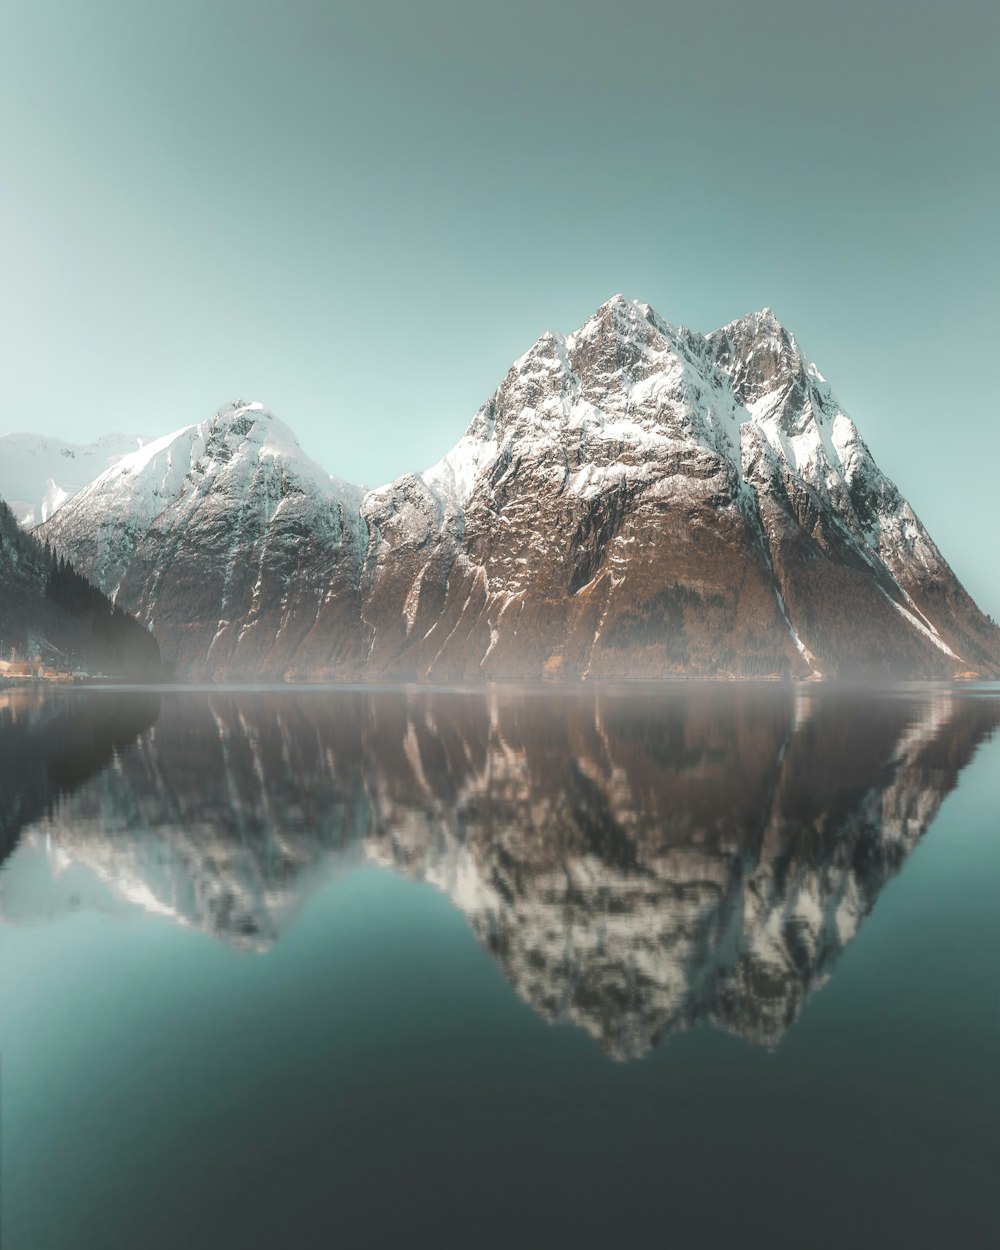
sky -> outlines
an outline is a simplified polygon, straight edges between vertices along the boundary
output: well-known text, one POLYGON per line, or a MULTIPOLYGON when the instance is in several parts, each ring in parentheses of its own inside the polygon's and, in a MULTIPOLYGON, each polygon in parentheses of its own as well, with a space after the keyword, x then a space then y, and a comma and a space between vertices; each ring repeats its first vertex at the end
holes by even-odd
POLYGON ((982 608, 1000 618, 1000 579, 993 497, 1000 471, 1000 421, 992 373, 1000 331, 997 205, 1000 198, 1000 7, 992 0, 842 0, 838 5, 782 0, 671 4, 666 0, 366 0, 157 0, 0 0, 0 433, 29 430, 83 442, 115 429, 155 435, 204 419, 231 398, 263 401, 331 473, 372 486, 432 463, 450 447, 520 354, 546 329, 572 331, 615 291, 651 303, 668 321, 706 331, 768 304, 794 333, 982 608))

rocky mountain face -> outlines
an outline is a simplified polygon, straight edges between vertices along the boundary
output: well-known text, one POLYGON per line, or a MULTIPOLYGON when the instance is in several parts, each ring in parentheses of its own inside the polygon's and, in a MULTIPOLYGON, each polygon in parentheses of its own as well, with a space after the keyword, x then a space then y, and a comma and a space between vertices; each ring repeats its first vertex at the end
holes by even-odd
MULTIPOLYGON (((144 909, 253 951, 278 940, 315 884, 368 859, 447 893, 519 995, 547 1020, 572 1022, 616 1057, 637 1057, 674 1032, 708 1022, 760 1044, 775 1045, 834 968, 836 960, 930 824, 973 752, 1000 724, 998 701, 955 693, 864 700, 819 689, 690 687, 654 699, 624 690, 571 694, 389 692, 164 695, 160 704, 91 700, 76 738, 64 709, 53 732, 51 702, 0 695, 0 760, 36 760, 34 769, 13 765, 1 780, 12 797, 6 844, 49 858, 54 891, 86 892, 84 869, 109 891, 102 905, 144 909)), ((0 915, 25 905, 0 875, 0 915)))
POLYGON ((237 403, 225 407, 208 420, 166 436, 123 458, 72 499, 39 532, 110 592, 118 604, 130 605, 153 630, 180 677, 281 676, 312 651, 317 636, 325 665, 356 670, 365 655, 358 626, 360 573, 366 541, 359 513, 360 492, 330 476, 304 455, 291 432, 259 404, 237 403))
POLYGON ((822 377, 768 309, 706 336, 670 326, 646 305, 616 296, 570 336, 546 334, 518 361, 455 447, 439 463, 365 495, 331 482, 260 405, 238 405, 121 461, 59 510, 42 532, 157 632, 181 675, 223 678, 378 678, 459 681, 484 678, 753 677, 950 677, 1000 675, 1000 632, 968 597, 907 502, 880 469, 822 377))
POLYGON ((995 673, 999 657, 996 626, 978 610, 895 485, 879 470, 852 421, 846 416, 815 366, 806 360, 792 337, 767 309, 706 337, 710 359, 729 377, 734 395, 751 416, 742 428, 742 469, 755 494, 784 605, 835 671, 853 667, 902 671, 921 668, 914 650, 907 660, 900 655, 918 644, 914 636, 899 635, 895 616, 901 617, 919 637, 941 653, 944 672, 950 660, 995 673), (851 640, 850 657, 840 655, 843 638, 851 640))

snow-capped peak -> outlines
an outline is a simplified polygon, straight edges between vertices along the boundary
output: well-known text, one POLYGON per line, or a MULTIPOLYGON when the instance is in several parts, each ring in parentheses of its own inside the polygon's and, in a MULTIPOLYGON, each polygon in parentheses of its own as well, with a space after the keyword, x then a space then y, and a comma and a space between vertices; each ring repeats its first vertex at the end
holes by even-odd
POLYGON ((619 292, 602 304, 595 312, 578 330, 566 337, 569 342, 576 343, 612 332, 621 339, 635 337, 644 338, 650 325, 661 333, 673 336, 674 329, 655 313, 648 304, 628 298, 619 292))
POLYGON ((819 373, 769 308, 750 314, 707 336, 668 324, 647 304, 616 294, 571 334, 546 332, 518 359, 452 450, 422 474, 408 474, 358 500, 304 454, 293 434, 258 401, 229 403, 204 420, 126 456, 67 504, 42 532, 123 603, 155 624, 189 672, 259 673, 263 663, 280 674, 493 675, 809 675, 871 670, 914 673, 993 672, 1000 639, 964 594, 904 499, 878 468, 819 373), (882 639, 901 630, 907 640, 883 657, 882 639))
MULTIPOLYGON (((863 556, 895 569, 916 544, 922 564, 941 559, 909 508, 874 463, 857 430, 816 368, 769 306, 748 314, 705 336, 670 324, 647 304, 618 294, 603 303, 579 328, 566 335, 547 331, 513 364, 505 380, 449 453, 420 476, 443 518, 460 517, 481 485, 485 502, 495 508, 497 486, 513 473, 528 473, 568 496, 592 498, 619 482, 638 490, 662 477, 664 465, 683 460, 685 471, 672 470, 670 490, 682 493, 691 488, 684 475, 696 461, 704 474, 720 473, 754 492, 790 479, 839 520, 869 554, 863 556)), ((377 516, 394 493, 391 485, 371 495, 365 512, 377 516)), ((413 535, 435 525, 429 515, 413 525, 413 535)))
POLYGON ((735 403, 727 379, 705 362, 704 338, 698 351, 692 351, 690 332, 671 326, 647 304, 618 294, 603 303, 580 327, 567 335, 547 330, 514 364, 492 400, 479 412, 457 445, 421 476, 448 515, 465 506, 482 476, 499 458, 542 465, 574 493, 592 494, 610 476, 645 475, 668 446, 694 443, 729 463, 736 476, 740 474, 739 426, 748 414, 735 403))
POLYGON ((285 561, 301 573, 311 553, 319 552, 318 584, 309 585, 310 611, 315 614, 317 597, 326 592, 329 554, 342 548, 354 555, 361 522, 356 491, 339 489, 328 473, 304 453, 293 433, 261 403, 238 400, 224 405, 204 421, 178 430, 123 458, 82 490, 44 527, 43 535, 58 551, 70 553, 114 598, 130 605, 140 598, 144 621, 169 632, 172 620, 184 636, 197 634, 203 657, 236 645, 251 626, 279 630, 284 616, 283 586, 274 570, 285 561))
POLYGON ((254 505, 271 515, 291 496, 309 496, 325 507, 345 503, 350 509, 356 501, 345 498, 327 472, 303 452, 293 432, 261 403, 238 400, 221 406, 208 420, 176 430, 119 459, 69 501, 47 530, 57 544, 89 530, 96 533, 110 523, 138 532, 162 518, 174 518, 205 509, 221 513, 254 505))
POLYGON ((764 306, 763 308, 743 314, 705 337, 723 336, 741 340, 767 338, 779 338, 792 339, 792 335, 779 319, 771 306, 764 306))
POLYGON ((81 497, 103 498, 105 507, 116 492, 128 497, 132 511, 137 507, 149 519, 184 495, 198 489, 198 483, 224 475, 227 479, 249 474, 258 462, 271 462, 321 494, 335 493, 331 476, 303 452, 294 433, 259 401, 247 403, 239 399, 223 405, 207 420, 174 431, 121 458, 81 492, 81 497))

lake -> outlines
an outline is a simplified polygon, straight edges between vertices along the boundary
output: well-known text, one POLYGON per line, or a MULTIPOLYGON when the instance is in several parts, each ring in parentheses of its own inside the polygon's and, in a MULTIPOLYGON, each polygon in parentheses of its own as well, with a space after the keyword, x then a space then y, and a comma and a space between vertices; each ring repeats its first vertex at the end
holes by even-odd
POLYGON ((560 688, 0 691, 0 1228, 4 1250, 426 1246, 983 1247, 997 1243, 1000 1128, 1000 696, 994 688, 909 687, 865 692, 810 686, 676 684, 668 687, 560 688))

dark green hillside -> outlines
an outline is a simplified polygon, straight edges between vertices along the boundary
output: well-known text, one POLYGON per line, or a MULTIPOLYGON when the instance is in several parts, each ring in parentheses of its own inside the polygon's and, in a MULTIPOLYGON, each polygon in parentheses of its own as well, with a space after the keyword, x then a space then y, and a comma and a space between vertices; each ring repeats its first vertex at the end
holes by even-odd
POLYGON ((159 647, 154 637, 132 617, 112 604, 110 600, 62 558, 20 528, 7 505, 0 500, 0 642, 3 658, 10 658, 12 647, 22 659, 39 655, 46 664, 62 667, 82 667, 92 672, 132 678, 160 676, 161 669, 159 647))

